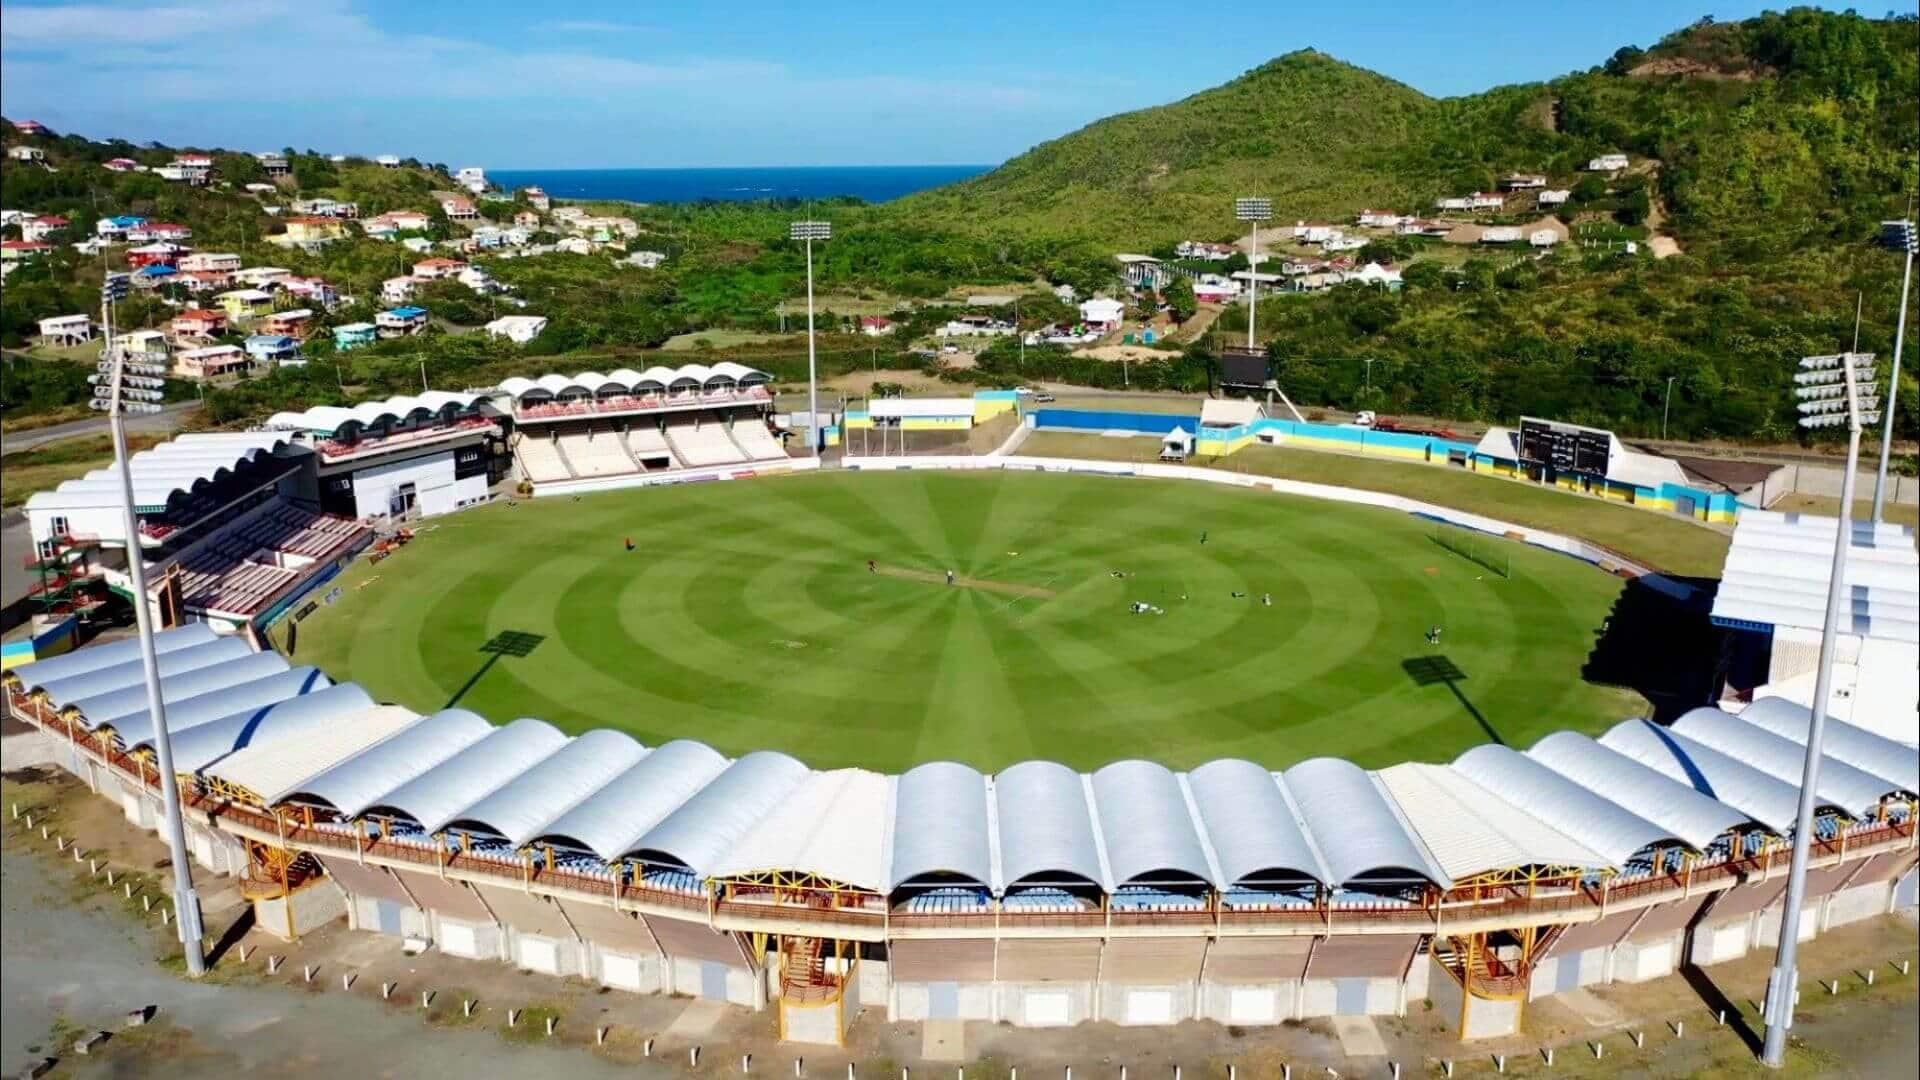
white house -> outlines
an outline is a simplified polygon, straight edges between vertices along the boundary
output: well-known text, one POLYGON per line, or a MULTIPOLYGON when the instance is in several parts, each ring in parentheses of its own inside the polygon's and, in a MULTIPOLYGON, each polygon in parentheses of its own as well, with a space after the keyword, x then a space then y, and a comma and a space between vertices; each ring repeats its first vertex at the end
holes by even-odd
POLYGON ((1538 229, 1529 234, 1528 241, 1531 246, 1541 248, 1547 248, 1556 245, 1559 241, 1559 234, 1551 229, 1538 229))
POLYGON ((454 175, 454 179, 463 187, 470 192, 477 195, 487 190, 489 184, 483 168, 475 166, 461 167, 454 175))
POLYGON ((1570 190, 1558 189, 1550 189, 1548 190, 1540 190, 1536 195, 1536 205, 1541 208, 1564 205, 1570 200, 1570 190))
POLYGON ((1595 172, 1611 172, 1623 170, 1629 167, 1629 159, 1627 155, 1622 153, 1610 153, 1593 158, 1587 164, 1586 171, 1595 172))
POLYGON ((1514 173, 1502 178, 1498 186, 1504 190, 1534 190, 1544 188, 1547 182, 1546 177, 1538 174, 1524 174, 1514 173))
POLYGON ((524 344, 534 339, 544 330, 548 323, 547 317, 527 315, 510 315, 495 319, 485 324, 484 330, 492 337, 507 339, 517 344, 524 344))
POLYGON ((90 317, 84 313, 71 315, 51 317, 38 320, 38 329, 43 343, 56 346, 72 345, 85 343, 94 337, 94 327, 90 317))
POLYGON ((1217 275, 1207 274, 1201 276, 1193 282, 1193 289, 1196 300, 1205 303, 1226 303, 1238 298, 1240 290, 1238 283, 1217 275))
POLYGON ((1344 231, 1330 224, 1297 221, 1292 230, 1292 239, 1311 244, 1320 244, 1342 236, 1344 231))
POLYGON ((1370 209, 1363 209, 1357 216, 1357 224, 1370 227, 1391 228, 1399 226, 1403 221, 1408 220, 1408 216, 1389 211, 1370 209))
POLYGON ((1518 227, 1504 226, 1490 226, 1483 230, 1479 238, 1479 242, 1488 244, 1511 243, 1518 242, 1522 236, 1522 232, 1518 227))
POLYGON ((401 160, 397 155, 383 154, 375 158, 376 163, 383 168, 396 169, 400 167, 401 160))
POLYGON ((31 242, 40 242, 67 228, 70 223, 66 218, 55 215, 46 215, 29 218, 20 224, 22 239, 31 242))
POLYGON ((459 271, 455 276, 457 281, 474 292, 484 295, 506 291, 506 287, 492 277, 483 269, 469 266, 459 271))
POLYGON ((413 297, 416 285, 415 278, 404 276, 386 279, 382 284, 380 293, 381 301, 391 304, 403 304, 413 297))
POLYGON ((8 150, 8 157, 14 160, 26 162, 43 162, 47 159, 45 151, 37 147, 25 145, 16 145, 8 150))
POLYGON ((1360 269, 1346 275, 1346 281, 1379 286, 1395 291, 1402 285, 1402 275, 1398 269, 1375 262, 1370 262, 1360 269))
POLYGON ((234 274, 234 279, 237 283, 256 288, 264 288, 290 276, 291 271, 285 268, 269 266, 241 269, 234 274))
POLYGON ((237 271, 241 268, 242 260, 240 255, 233 253, 207 252, 194 252, 181 257, 176 265, 178 269, 184 272, 206 272, 229 273, 237 271))
POLYGON ((644 250, 632 252, 622 261, 628 265, 646 269, 656 269, 667 260, 666 254, 658 251, 644 250))
POLYGON ((590 254, 594 248, 592 242, 583 237, 571 236, 560 239, 555 245, 555 250, 562 253, 585 255, 590 254))
POLYGON ((1103 297, 1095 297, 1080 303, 1079 308, 1081 319, 1090 326, 1105 330, 1112 330, 1120 326, 1124 313, 1124 306, 1120 301, 1103 297))
POLYGON ((1329 253, 1357 250, 1366 246, 1368 242, 1365 237, 1357 237, 1338 236, 1328 240, 1322 244, 1322 251, 1329 253))

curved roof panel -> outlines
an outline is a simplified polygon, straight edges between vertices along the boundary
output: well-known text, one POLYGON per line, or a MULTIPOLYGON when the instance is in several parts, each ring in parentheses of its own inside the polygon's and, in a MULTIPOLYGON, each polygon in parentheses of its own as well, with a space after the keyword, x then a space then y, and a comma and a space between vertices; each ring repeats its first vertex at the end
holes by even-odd
MULTIPOLYGON (((1673 723, 1672 730, 1737 759, 1799 789, 1804 773, 1806 747, 1711 706, 1692 709, 1673 723)), ((1899 783, 1864 771, 1823 753, 1816 791, 1818 796, 1844 808, 1849 815, 1858 816, 1875 808, 1882 798, 1899 790, 1899 783)))
POLYGON ((1298 874, 1327 885, 1332 875, 1308 834, 1305 822, 1284 791, 1278 776, 1251 762, 1237 759, 1220 759, 1202 765, 1188 773, 1188 782, 1204 828, 1214 850, 1226 886, 1277 871, 1298 874))
MULTIPOLYGON (((161 698, 164 705, 288 670, 289 664, 277 654, 271 652, 251 653, 243 641, 230 643, 239 647, 237 656, 228 647, 221 650, 228 655, 225 662, 167 673, 164 661, 197 652, 201 649, 185 650, 162 658, 161 698)), ((144 718, 149 706, 144 679, 113 691, 72 702, 73 707, 81 713, 83 726, 88 728, 111 727, 117 729, 126 716, 136 714, 144 718)), ((224 641, 201 647, 228 646, 224 641)))
POLYGON ((556 752, 570 740, 546 722, 531 718, 522 718, 493 731, 368 804, 361 813, 382 812, 382 816, 406 815, 430 833, 436 832, 464 808, 556 752))
POLYGON ((780 811, 763 816, 707 870, 711 877, 727 877, 781 871, 812 875, 837 883, 877 893, 885 890, 885 853, 891 786, 888 776, 861 769, 841 769, 822 772, 807 772, 796 787, 783 798, 780 811))
POLYGON ((726 768, 729 760, 701 742, 681 739, 660 746, 545 827, 535 840, 546 839, 583 848, 611 863, 626 854, 637 840, 726 768))
MULTIPOLYGON (((45 682, 40 688, 49 703, 55 707, 82 706, 123 689, 138 687, 143 701, 145 694, 144 662, 138 656, 126 662, 45 682)), ((250 655, 252 651, 245 641, 235 637, 212 640, 156 656, 156 668, 163 684, 169 678, 250 655)), ((83 714, 93 716, 113 714, 82 707, 83 714)))
POLYGON ((656 385, 665 389, 675 378, 675 370, 664 366, 654 365, 642 372, 632 385, 637 388, 643 385, 656 385))
POLYGON ((1544 737, 1527 751, 1527 756, 1588 789, 1605 793, 1609 800, 1632 808, 1637 815, 1666 829, 1697 850, 1704 850, 1715 838, 1730 829, 1748 824, 1751 819, 1736 809, 1703 794, 1577 732, 1563 731, 1544 737))
POLYGON ((953 874, 984 886, 993 886, 985 776, 970 767, 950 761, 927 762, 899 776, 894 801, 891 863, 886 884, 888 891, 913 878, 933 874, 953 874))
POLYGON ((294 789, 268 798, 271 803, 288 800, 328 805, 347 818, 354 818, 373 801, 485 737, 495 729, 483 718, 465 709, 444 709, 344 761, 300 782, 294 789))
MULTIPOLYGON (((165 712, 167 731, 176 735, 191 728, 239 713, 257 711, 289 699, 322 691, 334 685, 331 679, 312 666, 303 666, 201 694, 167 705, 165 712)), ((115 740, 129 752, 150 746, 156 734, 151 715, 144 710, 117 718, 112 730, 115 740)))
POLYGON ((1014 765, 998 773, 993 781, 1003 874, 1007 885, 1029 878, 1066 873, 1110 889, 1111 884, 1103 870, 1104 861, 1095 840, 1087 794, 1080 775, 1055 762, 1032 760, 1014 765))
MULTIPOLYGON (((113 642, 89 645, 68 653, 36 661, 10 672, 18 677, 22 690, 31 692, 52 681, 138 659, 141 655, 138 638, 127 638, 113 642)), ((185 626, 155 633, 153 639, 156 655, 162 655, 214 641, 218 636, 207 623, 193 623, 185 626)))
MULTIPOLYGON (((270 457, 287 444, 284 435, 266 432, 187 434, 131 456, 127 465, 132 475, 135 503, 139 506, 163 506, 178 496, 187 495, 255 458, 270 457)), ((29 511, 118 505, 122 497, 120 478, 114 469, 97 469, 78 479, 65 481, 51 491, 36 492, 25 504, 29 511)))
POLYGON ((1408 872, 1444 886, 1451 882, 1409 827, 1394 804, 1372 777, 1346 760, 1322 757, 1299 763, 1284 771, 1283 777, 1337 886, 1385 873, 1408 872))
POLYGON ((472 823, 484 826, 518 847, 539 833, 541 829, 643 758, 648 751, 628 735, 608 729, 596 729, 574 739, 565 746, 459 812, 447 827, 472 823))
MULTIPOLYGON (((1906 792, 1920 794, 1920 756, 1915 749, 1829 715, 1822 729, 1822 753, 1854 767, 1896 783, 1906 792)), ((1740 719, 1804 747, 1807 743, 1812 713, 1809 707, 1779 697, 1766 697, 1755 701, 1738 715, 1740 719)))
POLYGON ((199 773, 230 754, 251 747, 271 747, 290 740, 317 740, 325 730, 375 706, 371 697, 359 685, 347 683, 283 700, 264 707, 228 715, 172 735, 173 764, 177 773, 199 773))
POLYGON ((451 407, 459 411, 471 410, 483 397, 477 393, 430 391, 419 395, 398 395, 379 401, 367 401, 348 408, 333 406, 316 406, 303 411, 284 411, 273 415, 264 426, 274 429, 333 434, 349 422, 369 427, 385 419, 402 422, 417 414, 437 414, 451 407))
POLYGON ((534 380, 523 377, 516 376, 503 379, 499 384, 499 390, 503 393, 517 399, 525 395, 528 391, 537 389, 538 385, 534 380))
POLYGON ((1671 830, 1645 819, 1529 757, 1502 745, 1486 744, 1468 750, 1453 761, 1452 768, 1499 797, 1595 851, 1616 868, 1624 866, 1633 855, 1652 845, 1681 841, 1671 830))
POLYGON ((1447 765, 1404 763, 1378 771, 1377 776, 1444 871, 1456 881, 1487 873, 1529 866, 1599 868, 1612 866, 1603 856, 1474 782, 1447 765))
POLYGON ((1781 780, 1687 736, 1642 719, 1631 719, 1616 725, 1601 737, 1600 743, 1745 814, 1780 835, 1790 835, 1797 819, 1798 786, 1781 780))
POLYGON ((708 877, 727 851, 800 784, 810 772, 803 764, 788 755, 770 751, 759 751, 743 756, 644 835, 632 850, 656 852, 674 859, 702 878, 708 877))
POLYGON ((1220 886, 1219 875, 1209 863, 1184 794, 1175 775, 1160 764, 1135 759, 1113 762, 1092 774, 1091 783, 1110 868, 1117 886, 1140 880, 1154 880, 1156 875, 1169 871, 1220 886))
POLYGON ((227 782, 258 797, 263 805, 272 806, 279 802, 284 793, 301 782, 417 724, 421 717, 402 706, 376 705, 357 714, 341 715, 319 730, 306 731, 297 738, 286 738, 242 748, 207 766, 203 775, 227 782))

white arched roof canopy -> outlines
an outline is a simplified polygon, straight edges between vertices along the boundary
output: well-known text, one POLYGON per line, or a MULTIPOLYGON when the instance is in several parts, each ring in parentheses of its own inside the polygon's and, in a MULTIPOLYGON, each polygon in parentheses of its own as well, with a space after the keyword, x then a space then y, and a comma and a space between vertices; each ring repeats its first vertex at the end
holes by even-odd
POLYGON ((819 772, 808 771, 782 801, 780 811, 762 816, 709 868, 705 876, 724 878, 779 872, 812 875, 826 881, 874 893, 884 892, 886 872, 885 853, 889 823, 891 782, 888 776, 862 769, 839 769, 819 772))
POLYGON ((994 776, 994 792, 1004 885, 1011 886, 1031 878, 1053 881, 1063 874, 1083 879, 1110 892, 1112 887, 1095 836, 1086 791, 1080 775, 1055 762, 1034 760, 1016 764, 994 776))
POLYGON ((1343 759, 1321 757, 1298 763, 1281 774, 1309 829, 1315 847, 1324 857, 1335 885, 1341 886, 1413 875, 1445 888, 1451 882, 1401 817, 1396 805, 1367 773, 1343 759))
POLYGON ((1704 850, 1721 834, 1752 822, 1750 818, 1736 809, 1699 792, 1581 734, 1567 730, 1543 737, 1525 755, 1588 789, 1604 793, 1609 800, 1631 808, 1640 817, 1670 831, 1696 850, 1704 850))
POLYGON ((777 752, 759 751, 743 756, 644 835, 633 849, 639 858, 652 860, 656 855, 691 870, 697 877, 707 878, 726 852, 809 775, 809 769, 794 758, 777 752))
POLYGON ((1522 754, 1502 745, 1485 744, 1466 751, 1452 762, 1452 768, 1499 797, 1571 837, 1606 859, 1616 869, 1624 866, 1635 854, 1657 845, 1685 843, 1673 832, 1636 814, 1522 754))
MULTIPOLYGON (((1908 794, 1920 794, 1920 754, 1913 748, 1829 715, 1822 728, 1822 754, 1874 775, 1892 781, 1908 794)), ((1778 697, 1766 697, 1758 700, 1738 714, 1740 719, 1804 747, 1808 740, 1812 714, 1809 707, 1778 697)))
MULTIPOLYGON (((1687 736, 1642 719, 1630 719, 1617 725, 1602 736, 1600 743, 1749 816, 1779 835, 1790 835, 1797 820, 1798 786, 1781 780, 1687 736)), ((1829 808, 1845 812, 1845 808, 1820 799, 1829 808)))
POLYGON ((1091 783, 1109 865, 1116 887, 1138 882, 1166 883, 1169 874, 1221 887, 1219 872, 1210 863, 1179 780, 1160 764, 1135 759, 1111 763, 1092 774, 1091 783))
POLYGON ((544 721, 524 717, 492 732, 371 803, 362 811, 363 815, 410 819, 428 833, 437 833, 454 815, 560 749, 569 739, 544 721))
POLYGON ((255 710, 226 716, 172 735, 173 764, 177 773, 198 773, 231 753, 250 747, 276 745, 284 741, 312 737, 348 717, 372 709, 374 700, 358 685, 347 683, 291 698, 255 710))
MULTIPOLYGON (((224 662, 162 674, 161 698, 166 705, 289 670, 287 662, 274 652, 249 653, 242 642, 239 657, 228 657, 224 662)), ((119 730, 127 717, 134 716, 144 719, 149 705, 145 684, 141 681, 107 693, 73 702, 73 707, 81 713, 83 726, 90 729, 107 728, 119 730)))
MULTIPOLYGON (((1805 747, 1711 706, 1692 709, 1673 723, 1672 730, 1737 759, 1797 788, 1804 774, 1805 747)), ((1898 793, 1899 784, 1823 754, 1816 792, 1818 796, 1844 808, 1847 814, 1856 818, 1871 813, 1884 797, 1898 793)))
MULTIPOLYGON (((252 714, 293 698, 323 691, 334 685, 331 679, 315 667, 303 666, 191 697, 166 706, 167 731, 175 734, 237 714, 252 714)), ((129 752, 150 747, 156 736, 151 714, 143 710, 117 719, 112 731, 115 740, 129 752)))
POLYGON ((465 709, 451 708, 434 713, 417 724, 305 781, 284 796, 284 801, 329 807, 348 819, 357 817, 368 804, 490 734, 495 729, 483 718, 465 709))
MULTIPOLYGON (((139 659, 141 655, 139 639, 127 638, 118 641, 92 645, 64 654, 40 660, 6 673, 18 679, 22 691, 30 693, 53 681, 139 659)), ((154 650, 158 656, 213 641, 218 637, 208 623, 192 623, 182 627, 161 631, 153 635, 154 650)))
POLYGON ((1293 874, 1325 885, 1332 876, 1319 852, 1314 848, 1301 815, 1284 790, 1280 777, 1251 762, 1237 759, 1220 759, 1195 768, 1186 777, 1226 886, 1254 883, 1270 884, 1293 874))
POLYGON ((666 390, 676 377, 675 369, 657 365, 648 368, 634 381, 633 385, 636 392, 647 389, 666 390))
POLYGON ((619 860, 646 833, 724 770, 729 760, 703 743, 685 739, 672 741, 652 751, 559 818, 548 824, 534 841, 591 852, 609 863, 619 860))
POLYGON ((570 741, 567 745, 459 812, 445 827, 449 831, 488 831, 501 837, 517 848, 539 833, 541 829, 643 758, 647 750, 626 734, 608 729, 596 729, 570 741))
MULTIPOLYGON (((144 662, 136 658, 126 662, 45 682, 38 687, 49 704, 57 708, 76 707, 91 719, 112 714, 98 709, 102 698, 129 688, 139 688, 141 701, 145 699, 144 662)), ((212 640, 156 656, 156 667, 164 689, 167 681, 195 671, 253 655, 245 641, 233 637, 212 640)))
POLYGON ((995 884, 992 866, 986 779, 981 773, 963 764, 941 760, 920 765, 899 776, 894 797, 892 851, 887 886, 889 892, 912 879, 938 875, 952 875, 991 889, 995 884))

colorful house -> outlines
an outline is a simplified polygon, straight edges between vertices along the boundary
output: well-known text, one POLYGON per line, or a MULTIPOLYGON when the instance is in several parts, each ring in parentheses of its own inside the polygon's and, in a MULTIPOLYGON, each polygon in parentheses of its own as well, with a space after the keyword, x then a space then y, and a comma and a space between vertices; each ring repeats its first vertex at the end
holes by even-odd
POLYGON ((246 373, 253 365, 253 360, 236 345, 215 345, 180 351, 174 358, 174 372, 180 378, 205 379, 246 373))
POLYGON ((254 361, 265 364, 278 364, 300 358, 299 343, 295 338, 282 334, 256 334, 248 337, 244 346, 246 354, 254 361))
POLYGON ((324 244, 346 238, 346 228, 340 220, 326 216, 310 215, 286 218, 284 222, 285 227, 283 235, 274 238, 275 242, 287 245, 301 245, 324 244))
POLYGON ((171 336, 177 341, 209 340, 225 333, 228 323, 228 317, 224 311, 193 309, 183 312, 172 319, 169 325, 171 336))
POLYGON ((415 306, 400 306, 375 314, 375 324, 378 338, 385 339, 409 336, 418 333, 428 325, 428 312, 423 308, 415 306))
POLYGON ((333 336, 336 349, 345 351, 373 344, 377 339, 377 328, 371 323, 357 322, 338 326, 333 329, 333 336))
POLYGON ((271 313, 273 304, 272 295, 264 290, 249 288, 220 293, 216 300, 232 321, 246 321, 271 313))

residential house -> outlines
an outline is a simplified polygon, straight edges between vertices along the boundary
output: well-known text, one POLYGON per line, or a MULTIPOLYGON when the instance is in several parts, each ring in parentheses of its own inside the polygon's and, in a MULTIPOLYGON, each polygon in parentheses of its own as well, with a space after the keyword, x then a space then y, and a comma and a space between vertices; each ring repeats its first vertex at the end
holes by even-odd
POLYGON ((1505 226, 1490 226, 1482 230, 1479 239, 1479 243, 1490 244, 1499 244, 1519 242, 1522 238, 1522 231, 1519 227, 1505 226))
POLYGON ((330 308, 337 304, 340 298, 337 289, 329 283, 319 277, 289 277, 279 281, 279 286, 290 295, 325 308, 330 308))
POLYGON ((375 314, 376 335, 383 340, 417 334, 427 326, 429 321, 428 312, 423 308, 415 306, 400 306, 375 314))
POLYGON ((145 217, 130 215, 120 215, 101 219, 96 222, 95 233, 100 238, 117 242, 126 240, 129 231, 145 224, 147 220, 145 217))
POLYGON ((1559 234, 1552 229, 1543 228, 1532 231, 1528 236, 1528 241, 1531 246, 1539 248, 1551 248, 1561 240, 1559 234))
POLYGON ((10 121, 12 128, 18 133, 24 136, 45 136, 51 134, 50 130, 38 121, 27 119, 10 121))
POLYGON ((480 215, 472 200, 464 196, 437 192, 433 195, 439 203, 444 214, 452 221, 468 221, 477 220, 480 215))
POLYGON ((454 278, 473 292, 483 295, 507 292, 506 287, 492 277, 482 268, 470 266, 459 271, 454 278))
POLYGON ((377 337, 377 329, 372 323, 356 322, 338 326, 333 329, 333 336, 336 349, 344 351, 373 344, 377 337))
POLYGON ((399 230, 389 222, 382 220, 369 220, 361 223, 363 232, 368 238, 385 241, 392 241, 397 235, 399 230))
POLYGON ((558 222, 571 224, 589 216, 586 210, 577 206, 564 206, 552 210, 550 216, 558 222))
POLYGON ((285 268, 269 266, 245 268, 235 273, 235 280, 247 286, 263 289, 275 285, 289 276, 291 272, 285 268))
POLYGON ((173 267, 163 263, 152 263, 141 267, 132 272, 130 284, 136 289, 151 290, 172 282, 177 278, 179 272, 173 267))
POLYGON ((531 186, 524 189, 525 194, 528 204, 538 211, 544 212, 550 209, 551 201, 548 195, 540 188, 536 186, 531 186))
POLYGON ((224 311, 201 309, 189 309, 175 316, 169 323, 169 332, 175 342, 209 341, 225 333, 228 325, 228 317, 224 311))
POLYGON ((25 211, 0 209, 0 227, 21 225, 30 218, 34 216, 31 212, 25 211))
POLYGON ((389 154, 384 154, 376 157, 375 161, 381 168, 394 169, 400 168, 401 160, 398 156, 389 154))
POLYGON ((1095 297, 1080 303, 1079 308, 1082 321, 1090 326, 1103 332, 1117 329, 1121 324, 1125 308, 1119 300, 1103 297, 1095 297))
POLYGON ((1056 298, 1063 303, 1070 304, 1074 302, 1077 296, 1077 290, 1071 284, 1060 284, 1055 286, 1052 291, 1056 298))
POLYGON ((17 145, 8 149, 7 156, 13 160, 32 163, 44 163, 47 158, 46 152, 41 148, 27 145, 17 145))
POLYGON ((518 227, 531 230, 538 229, 541 223, 540 215, 532 210, 523 210, 515 213, 512 219, 514 225, 518 227))
POLYGON ((1330 239, 1321 245, 1324 252, 1329 253, 1357 250, 1366 246, 1368 242, 1367 238, 1356 236, 1341 236, 1330 239))
POLYGON ((1380 228, 1395 228, 1411 217, 1391 211, 1364 209, 1356 216, 1357 225, 1380 228))
POLYGON ((115 158, 102 163, 102 167, 110 171, 124 172, 142 171, 142 166, 136 161, 125 158, 115 158))
POLYGON ((1297 221, 1290 234, 1294 240, 1310 244, 1320 244, 1343 235, 1343 231, 1336 226, 1325 223, 1314 223, 1297 221))
POLYGON ((294 201, 290 206, 296 214, 319 216, 340 219, 358 219, 359 209, 357 203, 349 201, 338 201, 326 198, 314 198, 294 201))
POLYGON ((583 237, 575 236, 561 238, 554 246, 557 252, 581 255, 591 254, 593 248, 592 242, 583 237))
POLYGON ((1554 190, 1541 190, 1536 195, 1536 206, 1542 209, 1553 206, 1560 206, 1566 204, 1570 198, 1570 190, 1558 189, 1554 190))
POLYGON ((266 333, 252 335, 247 338, 244 347, 246 353, 251 360, 260 364, 281 364, 300 358, 299 342, 294 338, 286 335, 266 333))
POLYGON ((220 294, 214 298, 231 320, 237 322, 248 322, 255 318, 271 313, 273 305, 272 293, 256 288, 244 288, 220 294))
POLYGON ((1207 261, 1224 261, 1230 258, 1234 250, 1230 245, 1190 241, 1181 241, 1175 248, 1176 257, 1184 259, 1207 261))
POLYGON ((1440 237, 1446 235, 1450 230, 1450 226, 1442 222, 1408 216, 1395 227, 1395 235, 1410 236, 1440 237))
MULTIPOLYGON (((243 185, 243 190, 251 194, 260 195, 277 194, 279 190, 276 184, 260 182, 250 182, 243 185)), ((277 213, 277 208, 268 207, 266 212, 277 213)))
POLYGON ((548 323, 546 317, 526 315, 510 315, 495 319, 487 323, 484 328, 490 337, 505 338, 517 344, 525 344, 535 338, 544 330, 548 323))
POLYGON ((862 316, 860 320, 860 332, 866 336, 875 337, 885 336, 892 333, 894 328, 890 320, 882 316, 862 316))
POLYGON ((37 242, 46 240, 54 234, 65 230, 70 224, 68 219, 54 214, 29 218, 21 224, 21 235, 23 240, 37 242))
POLYGON ((238 346, 223 344, 187 349, 175 354, 173 368, 176 377, 201 380, 244 374, 254 366, 254 360, 238 346))
POLYGON ((67 346, 81 344, 91 340, 94 335, 94 324, 86 313, 45 318, 38 320, 39 335, 42 343, 51 346, 67 346))
POLYGON ((403 304, 413 297, 418 283, 415 278, 403 276, 386 279, 381 285, 380 297, 383 302, 395 305, 403 304))
POLYGON ((448 258, 432 258, 415 263, 412 268, 412 277, 422 280, 431 280, 456 276, 461 271, 467 268, 468 264, 462 261, 448 258))
POLYGON ((0 259, 9 262, 17 262, 45 256, 55 249, 52 245, 40 242, 22 241, 0 241, 0 259))
POLYGON ((1586 171, 1593 172, 1613 172, 1627 169, 1629 165, 1629 159, 1627 155, 1622 153, 1609 153, 1593 158, 1587 163, 1586 171))
POLYGON ((165 333, 150 329, 143 329, 116 335, 114 345, 131 359, 141 362, 163 364, 167 361, 169 349, 165 333))
POLYGON ((622 216, 588 216, 573 219, 572 226, 575 230, 599 242, 607 242, 617 235, 623 238, 630 239, 637 237, 641 231, 639 225, 633 219, 622 216))
POLYGON ((489 184, 483 168, 475 166, 467 166, 459 169, 454 175, 454 180, 471 193, 477 195, 487 190, 489 184))
POLYGON ((1503 196, 1497 193, 1489 193, 1476 191, 1469 194, 1467 208, 1471 211, 1497 211, 1503 208, 1505 200, 1503 196))
POLYGON ((475 227, 467 242, 476 250, 493 250, 504 246, 507 242, 505 232, 497 226, 485 225, 475 227))
POLYGON ((130 228, 125 233, 127 241, 134 243, 154 243, 158 242, 179 243, 191 238, 193 232, 187 227, 176 223, 144 221, 130 228))
POLYGON ((425 254, 433 250, 435 243, 424 236, 408 236, 401 240, 401 244, 406 250, 415 254, 425 254))
POLYGON ((260 321, 259 330, 260 334, 284 336, 296 339, 304 339, 311 328, 315 314, 312 309, 300 308, 274 312, 263 317, 260 321))
POLYGON ((1390 291, 1396 291, 1402 286, 1402 274, 1396 267, 1376 262, 1370 262, 1358 270, 1345 274, 1345 281, 1386 288, 1390 291))
POLYGON ((272 242, 286 246, 310 247, 346 239, 346 228, 341 221, 331 217, 315 215, 305 215, 286 218, 284 233, 270 238, 272 242))
POLYGON ((1239 284, 1227 278, 1211 274, 1203 274, 1193 282, 1193 289, 1196 300, 1203 303, 1228 303, 1238 298, 1240 291, 1239 284))
POLYGON ((290 163, 283 155, 276 153, 262 153, 256 156, 260 164, 268 176, 276 178, 290 176, 292 172, 290 163))
POLYGON ((1534 190, 1545 188, 1547 181, 1545 175, 1514 173, 1502 178, 1497 186, 1503 191, 1534 190))
POLYGON ((181 271, 172 278, 172 282, 196 294, 229 289, 233 283, 232 274, 226 271, 181 271))
POLYGON ((234 253, 208 252, 194 252, 182 256, 175 264, 178 269, 184 272, 195 272, 204 271, 224 273, 231 273, 240 269, 242 264, 241 256, 234 253))
POLYGON ((209 182, 213 166, 212 157, 201 154, 179 154, 171 163, 153 171, 157 175, 166 180, 186 183, 193 186, 203 186, 209 182))
POLYGON ((627 265, 645 269, 656 269, 667 260, 667 254, 657 251, 643 250, 629 253, 622 261, 627 265))
POLYGON ((98 255, 108 246, 106 242, 94 237, 89 237, 83 240, 75 242, 71 245, 75 251, 84 256, 91 257, 98 255))
POLYGON ((396 232, 425 231, 430 227, 431 219, 429 215, 421 211, 409 210, 393 210, 362 221, 362 228, 370 234, 377 228, 390 228, 396 232))
POLYGON ((189 249, 169 242, 157 242, 129 249, 126 253, 126 258, 129 268, 134 269, 154 265, 174 266, 178 259, 189 253, 189 249))

